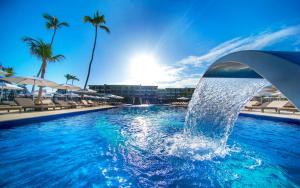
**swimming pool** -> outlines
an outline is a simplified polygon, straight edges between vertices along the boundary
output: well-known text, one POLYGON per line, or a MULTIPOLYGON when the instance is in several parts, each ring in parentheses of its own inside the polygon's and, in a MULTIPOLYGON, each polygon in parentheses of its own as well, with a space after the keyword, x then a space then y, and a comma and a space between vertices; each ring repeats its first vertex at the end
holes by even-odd
POLYGON ((197 149, 184 153, 176 152, 173 142, 181 141, 173 138, 182 133, 186 109, 162 106, 150 106, 148 107, 127 107, 96 112, 63 118, 0 130, 0 187, 15 187, 32 186, 51 187, 55 186, 64 187, 97 187, 110 186, 133 187, 165 187, 169 186, 190 187, 196 186, 207 187, 298 187, 300 183, 300 126, 287 123, 256 119, 248 117, 239 117, 228 140, 228 149, 223 157, 216 157, 211 160, 197 160, 197 149))

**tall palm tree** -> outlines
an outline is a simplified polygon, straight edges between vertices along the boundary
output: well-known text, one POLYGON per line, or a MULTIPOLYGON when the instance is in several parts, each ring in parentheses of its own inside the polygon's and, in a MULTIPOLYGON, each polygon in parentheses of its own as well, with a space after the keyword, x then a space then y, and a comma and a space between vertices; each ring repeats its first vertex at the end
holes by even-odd
MULTIPOLYGON (((52 16, 48 14, 43 14, 43 16, 46 20, 46 28, 49 29, 53 29, 53 32, 50 44, 50 46, 51 48, 54 41, 54 37, 55 39, 57 29, 63 27, 69 27, 69 24, 66 22, 60 22, 57 18, 56 16, 52 16)), ((39 77, 41 73, 42 67, 40 67, 38 74, 37 72, 37 77, 39 77)), ((33 91, 35 86, 33 84, 32 91, 33 91)))
POLYGON ((85 16, 83 20, 85 24, 86 23, 88 22, 88 23, 92 24, 93 27, 95 27, 95 31, 94 42, 92 50, 92 53, 89 65, 88 72, 85 83, 84 88, 85 89, 86 89, 90 74, 92 62, 93 62, 95 47, 96 49, 96 43, 97 39, 98 29, 99 28, 107 32, 107 33, 111 33, 110 32, 109 28, 105 25, 104 24, 106 23, 104 15, 100 15, 98 11, 94 14, 94 16, 93 17, 87 16, 85 16))
POLYGON ((71 75, 72 85, 73 85, 74 80, 77 81, 79 81, 79 78, 77 76, 73 75, 71 75))
POLYGON ((56 34, 57 29, 63 27, 69 27, 69 24, 66 22, 60 22, 57 18, 56 16, 52 16, 48 14, 43 14, 43 17, 47 20, 46 24, 46 28, 49 29, 53 29, 53 34, 51 39, 50 46, 52 47, 53 42, 56 34))
MULTIPOLYGON (((55 55, 55 57, 52 53, 52 49, 50 45, 50 44, 45 43, 43 40, 30 38, 31 37, 25 37, 24 36, 23 41, 29 46, 31 54, 42 60, 41 71, 41 78, 44 78, 46 70, 47 64, 49 62, 56 62, 61 60, 65 58, 64 57, 63 55, 55 55)), ((37 100, 39 103, 41 98, 42 92, 42 87, 39 87, 39 91, 37 99, 37 100)))
POLYGON ((68 81, 72 79, 72 75, 71 74, 67 74, 63 76, 66 78, 66 83, 67 85, 68 81))

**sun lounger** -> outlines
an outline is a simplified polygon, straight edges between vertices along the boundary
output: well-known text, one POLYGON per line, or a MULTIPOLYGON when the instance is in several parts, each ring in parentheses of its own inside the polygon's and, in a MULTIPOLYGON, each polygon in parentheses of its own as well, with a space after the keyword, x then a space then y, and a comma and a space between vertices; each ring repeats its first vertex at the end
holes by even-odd
POLYGON ((57 106, 58 106, 62 108, 72 108, 72 105, 68 104, 66 101, 60 100, 56 100, 54 101, 56 105, 57 106))
POLYGON ((68 101, 68 105, 69 103, 73 108, 82 107, 83 105, 84 104, 80 104, 74 101, 68 101))
POLYGON ((244 105, 245 109, 251 110, 251 107, 256 107, 261 105, 262 104, 258 101, 252 100, 254 101, 251 101, 247 102, 245 106, 244 105))
POLYGON ((41 102, 42 105, 46 105, 49 107, 47 108, 52 108, 53 110, 56 109, 57 106, 58 108, 62 109, 62 107, 58 105, 57 105, 50 99, 42 99, 41 102))
MULTIPOLYGON (((271 103, 269 102, 265 102, 267 103, 264 103, 260 105, 256 106, 252 105, 247 105, 246 104, 245 109, 249 109, 247 110, 251 111, 255 109, 258 109, 262 111, 263 113, 265 108, 266 110, 267 105, 271 103)), ((277 112, 277 108, 269 108, 271 109, 275 109, 277 112)))
POLYGON ((4 105, 0 105, 0 111, 7 110, 5 111, 10 112, 10 110, 19 110, 20 113, 22 110, 22 106, 16 106, 4 105))
POLYGON ((81 102, 84 106, 89 107, 93 106, 91 105, 93 104, 89 104, 86 100, 81 100, 81 102))
POLYGON ((287 102, 289 101, 273 101, 271 102, 264 107, 263 106, 262 111, 263 113, 265 109, 273 109, 277 112, 279 112, 278 109, 282 108, 289 103, 287 102))
POLYGON ((299 112, 299 111, 291 102, 287 102, 283 107, 279 108, 278 109, 278 113, 280 113, 282 111, 287 111, 295 113, 295 112, 299 112))
POLYGON ((88 104, 92 104, 90 105, 95 106, 97 105, 97 103, 90 100, 87 100, 88 104))
POLYGON ((30 98, 15 98, 15 102, 19 105, 23 107, 21 108, 23 108, 25 112, 28 109, 34 109, 41 110, 48 109, 48 106, 46 105, 35 105, 32 99, 30 98))

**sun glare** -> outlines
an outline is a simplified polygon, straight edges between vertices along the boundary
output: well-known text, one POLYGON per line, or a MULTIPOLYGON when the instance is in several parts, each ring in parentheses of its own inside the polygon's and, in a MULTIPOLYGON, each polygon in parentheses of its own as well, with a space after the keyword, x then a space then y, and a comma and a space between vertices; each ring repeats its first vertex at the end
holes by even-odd
POLYGON ((136 84, 155 84, 158 80, 164 74, 157 59, 151 54, 137 54, 130 59, 130 73, 131 81, 135 83, 136 84))

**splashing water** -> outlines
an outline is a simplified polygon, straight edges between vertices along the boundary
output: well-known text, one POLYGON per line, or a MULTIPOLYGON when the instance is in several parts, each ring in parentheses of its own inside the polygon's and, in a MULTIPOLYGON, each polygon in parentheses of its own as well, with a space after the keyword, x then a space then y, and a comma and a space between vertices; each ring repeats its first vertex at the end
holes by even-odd
MULTIPOLYGON (((240 78, 202 78, 194 92, 193 97, 189 105, 185 121, 184 138, 186 141, 180 142, 187 147, 184 151, 188 151, 196 146, 198 147, 197 150, 198 159, 209 159, 215 156, 221 156, 225 154, 227 149, 226 144, 229 135, 241 109, 248 100, 269 84, 266 80, 262 79, 240 78), (190 144, 188 140, 192 140, 194 144, 190 144)), ((178 149, 182 152, 182 147, 175 147, 177 151, 178 149)))

